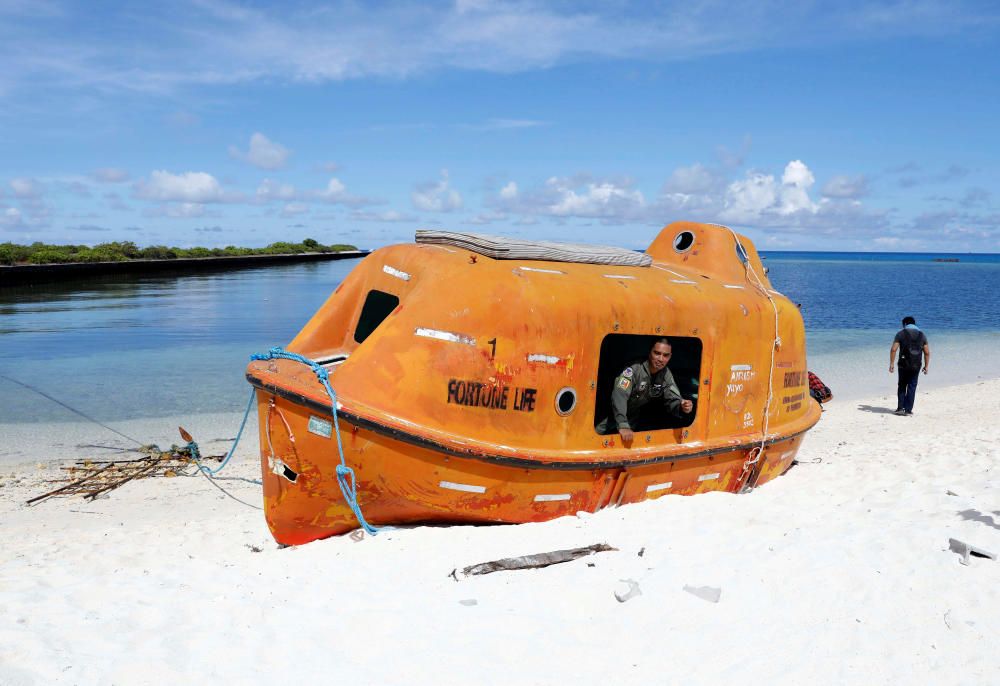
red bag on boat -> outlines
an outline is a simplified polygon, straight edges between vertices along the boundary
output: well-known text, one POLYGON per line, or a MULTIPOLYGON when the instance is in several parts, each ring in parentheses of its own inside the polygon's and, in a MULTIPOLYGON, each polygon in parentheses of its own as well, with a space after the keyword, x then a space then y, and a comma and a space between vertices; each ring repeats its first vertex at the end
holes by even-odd
POLYGON ((807 371, 808 376, 810 395, 817 400, 821 404, 833 399, 833 395, 831 389, 823 383, 821 379, 811 371, 807 371))

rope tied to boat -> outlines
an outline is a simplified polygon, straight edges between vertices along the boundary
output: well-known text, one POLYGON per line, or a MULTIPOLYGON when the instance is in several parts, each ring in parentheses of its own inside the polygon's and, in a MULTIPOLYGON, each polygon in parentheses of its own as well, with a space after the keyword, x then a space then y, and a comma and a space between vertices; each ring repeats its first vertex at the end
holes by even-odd
POLYGON ((760 445, 753 448, 748 454, 739 481, 745 481, 741 490, 745 492, 753 489, 755 484, 750 482, 750 478, 756 479, 753 475, 754 468, 763 456, 767 441, 771 406, 773 399, 773 377, 775 365, 775 352, 781 345, 778 309, 773 297, 752 265, 747 252, 738 235, 729 227, 725 227, 730 231, 738 247, 749 282, 749 275, 754 276, 751 284, 767 298, 772 307, 774 315, 774 337, 770 353, 770 363, 768 379, 768 395, 763 409, 762 432, 760 445))
POLYGON ((297 362, 307 366, 311 369, 323 386, 330 399, 334 430, 336 438, 340 464, 336 466, 337 481, 345 500, 357 519, 362 528, 371 535, 376 535, 380 529, 368 523, 364 517, 357 499, 357 484, 354 470, 346 464, 339 425, 336 393, 330 385, 328 372, 318 363, 299 354, 287 351, 277 346, 269 349, 267 353, 256 353, 251 355, 249 359, 263 361, 275 359, 284 359, 297 362))
POLYGON ((188 441, 186 446, 189 450, 192 458, 197 466, 199 471, 211 477, 215 475, 224 469, 234 454, 239 443, 249 415, 253 405, 255 390, 251 389, 246 409, 236 436, 232 445, 228 453, 219 465, 213 469, 202 464, 200 452, 197 443, 187 435, 188 441))

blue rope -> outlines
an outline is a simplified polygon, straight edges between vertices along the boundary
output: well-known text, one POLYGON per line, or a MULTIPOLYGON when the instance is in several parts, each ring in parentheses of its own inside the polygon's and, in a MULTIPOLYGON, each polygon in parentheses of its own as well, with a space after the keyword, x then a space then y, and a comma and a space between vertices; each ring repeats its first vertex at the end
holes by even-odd
POLYGON ((356 484, 356 478, 353 469, 346 465, 338 419, 336 394, 330 385, 328 372, 317 363, 303 356, 287 351, 280 347, 272 347, 267 353, 251 355, 250 360, 268 360, 277 358, 295 361, 310 367, 324 387, 330 399, 340 463, 336 468, 337 480, 345 500, 366 532, 372 535, 377 534, 380 528, 375 527, 368 523, 364 517, 357 499, 356 484))
POLYGON ((190 451, 192 457, 199 469, 201 471, 209 476, 213 476, 224 469, 235 452, 240 440, 250 412, 252 408, 255 394, 255 389, 251 389, 250 396, 248 400, 247 407, 238 432, 231 449, 221 463, 214 469, 202 465, 200 452, 196 442, 192 441, 187 444, 187 447, 190 451))

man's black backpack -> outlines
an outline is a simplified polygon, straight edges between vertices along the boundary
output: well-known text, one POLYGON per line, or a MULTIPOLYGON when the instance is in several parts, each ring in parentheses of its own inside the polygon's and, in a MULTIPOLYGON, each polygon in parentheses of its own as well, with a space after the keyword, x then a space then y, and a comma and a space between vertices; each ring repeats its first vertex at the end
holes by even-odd
POLYGON ((909 371, 919 371, 922 363, 922 358, 924 337, 922 332, 909 329, 904 329, 901 337, 899 365, 901 369, 909 371))

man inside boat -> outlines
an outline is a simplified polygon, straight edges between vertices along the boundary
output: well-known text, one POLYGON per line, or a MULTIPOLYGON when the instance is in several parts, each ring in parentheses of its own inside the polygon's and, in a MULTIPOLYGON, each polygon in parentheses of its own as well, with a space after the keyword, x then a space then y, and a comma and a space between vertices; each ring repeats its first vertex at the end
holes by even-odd
POLYGON ((694 407, 692 401, 682 397, 668 365, 672 354, 671 346, 667 338, 659 338, 653 344, 647 360, 637 362, 624 369, 615 379, 611 400, 612 409, 611 416, 601 421, 596 428, 599 434, 613 433, 616 428, 626 446, 630 445, 634 437, 633 430, 642 430, 635 427, 643 407, 652 402, 662 402, 667 412, 676 416, 690 413, 694 407))

